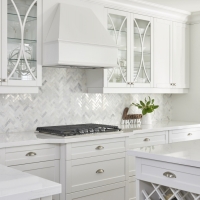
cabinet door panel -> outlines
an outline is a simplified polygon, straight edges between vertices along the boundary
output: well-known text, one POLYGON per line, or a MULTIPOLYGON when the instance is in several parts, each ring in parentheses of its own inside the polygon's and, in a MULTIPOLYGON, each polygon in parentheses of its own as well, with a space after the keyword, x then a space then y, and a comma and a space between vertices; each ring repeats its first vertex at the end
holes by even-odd
POLYGON ((134 87, 150 87, 152 84, 152 64, 151 66, 152 60, 152 25, 153 25, 152 21, 153 21, 151 17, 149 17, 133 14, 131 20, 132 35, 131 48, 131 63, 133 67, 131 69, 131 82, 135 83, 134 84, 134 87))
POLYGON ((107 78, 108 86, 111 87, 129 87, 131 86, 127 83, 130 82, 130 15, 128 12, 124 12, 110 9, 108 9, 107 16, 107 29, 109 33, 118 47, 118 65, 120 66, 113 69, 108 69, 107 72, 107 78))
POLYGON ((41 76, 41 57, 39 49, 41 48, 41 41, 38 36, 41 30, 41 20, 38 20, 38 18, 41 14, 41 9, 40 9, 42 1, 32 0, 28 1, 24 0, 18 0, 12 1, 8 0, 3 2, 3 6, 2 15, 4 16, 2 22, 3 35, 2 36, 2 46, 5 52, 2 58, 2 79, 4 80, 1 85, 10 86, 35 86, 39 85, 41 76), (40 63, 40 68, 38 63, 38 62, 40 63))
POLYGON ((173 51, 172 58, 173 62, 172 71, 172 78, 171 82, 174 83, 176 88, 189 88, 189 40, 189 29, 188 25, 183 24, 179 23, 173 22, 173 51))
POLYGON ((170 80, 171 62, 172 42, 172 22, 166 20, 158 19, 154 19, 154 71, 155 83, 154 81, 155 87, 168 88, 170 88, 170 80))

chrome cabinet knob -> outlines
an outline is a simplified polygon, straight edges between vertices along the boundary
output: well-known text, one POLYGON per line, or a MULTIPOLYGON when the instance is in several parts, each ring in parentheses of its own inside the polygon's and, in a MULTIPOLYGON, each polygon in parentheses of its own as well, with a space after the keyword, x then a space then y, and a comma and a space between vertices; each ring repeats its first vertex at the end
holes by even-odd
POLYGON ((145 138, 144 141, 147 142, 151 140, 149 138, 145 138))
POLYGON ((188 136, 192 136, 192 133, 188 133, 188 136))
POLYGON ((28 157, 30 157, 38 155, 34 152, 30 152, 25 155, 28 157))
POLYGON ((8 80, 4 79, 0 79, 0 82, 6 82, 8 80))
POLYGON ((173 86, 176 86, 176 83, 172 83, 169 85, 173 86))
POLYGON ((96 146, 96 150, 103 150, 105 148, 102 146, 98 146, 97 148, 96 146))
POLYGON ((102 169, 100 169, 95 172, 98 174, 104 173, 104 170, 102 169))
POLYGON ((166 172, 162 175, 168 178, 176 178, 176 175, 173 173, 170 172, 166 172))

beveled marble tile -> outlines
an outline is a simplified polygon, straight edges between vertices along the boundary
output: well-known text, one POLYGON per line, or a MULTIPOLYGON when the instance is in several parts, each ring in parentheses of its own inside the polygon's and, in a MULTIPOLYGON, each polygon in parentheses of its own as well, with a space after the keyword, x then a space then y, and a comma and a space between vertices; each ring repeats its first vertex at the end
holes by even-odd
MULTIPOLYGON (((9 132, 30 131, 35 130, 37 126, 62 125, 67 124, 90 123, 120 124, 121 120, 122 114, 125 107, 129 107, 132 102, 137 102, 143 99, 148 95, 155 99, 155 103, 160 105, 160 108, 154 113, 153 118, 156 121, 170 119, 171 112, 172 108, 171 103, 171 95, 147 94, 87 94, 85 69, 69 69, 43 68, 43 84, 38 94, 16 94, 0 95, 0 132, 9 132)), ((140 113, 140 110, 135 111, 140 113)))

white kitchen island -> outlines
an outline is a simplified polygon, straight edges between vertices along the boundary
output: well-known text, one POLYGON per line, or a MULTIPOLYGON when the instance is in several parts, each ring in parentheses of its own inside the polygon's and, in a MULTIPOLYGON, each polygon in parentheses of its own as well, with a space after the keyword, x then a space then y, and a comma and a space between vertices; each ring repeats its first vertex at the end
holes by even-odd
POLYGON ((61 184, 60 184, 31 175, 2 165, 0 165, 0 200, 29 200, 36 199, 47 200, 51 200, 53 195, 61 193, 61 184))
POLYGON ((164 145, 152 146, 147 147, 128 151, 129 156, 136 156, 136 168, 137 190, 136 194, 137 196, 136 200, 151 200, 149 199, 157 200, 162 199, 162 200, 175 198, 179 200, 186 199, 192 199, 196 200, 200 199, 200 139, 195 141, 191 141, 169 144, 164 145))

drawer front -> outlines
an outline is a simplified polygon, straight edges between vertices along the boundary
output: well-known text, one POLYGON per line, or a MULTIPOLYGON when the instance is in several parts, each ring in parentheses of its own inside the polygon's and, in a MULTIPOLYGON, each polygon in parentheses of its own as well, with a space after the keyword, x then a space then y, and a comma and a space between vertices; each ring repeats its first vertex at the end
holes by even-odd
MULTIPOLYGON (((13 166, 9 166, 11 167, 18 170, 34 175, 48 180, 60 183, 59 171, 60 167, 59 160, 55 160, 57 161, 50 161, 35 163, 21 165, 13 166)), ((54 200, 58 200, 60 199, 60 195, 54 195, 53 198, 54 200)))
POLYGON ((134 149, 136 148, 150 146, 164 144, 168 143, 168 133, 167 131, 164 131, 160 132, 156 132, 144 134, 138 135, 140 134, 135 135, 135 136, 130 138, 129 141, 129 147, 130 149, 134 149))
POLYGON ((105 185, 127 180, 128 178, 128 169, 126 159, 126 153, 119 153, 117 154, 101 156, 93 158, 88 158, 69 161, 67 161, 67 167, 66 182, 67 180, 66 189, 67 193, 69 193, 88 189, 98 187, 105 185))
POLYGON ((136 180, 135 176, 131 177, 129 179, 129 200, 136 200, 136 180))
POLYGON ((78 192, 71 194, 67 194, 66 197, 67 200, 128 200, 127 189, 128 189, 127 186, 126 182, 122 182, 122 183, 113 184, 102 187, 95 188, 93 189, 80 192, 78 192))
POLYGON ((8 166, 24 164, 32 163, 37 162, 43 162, 43 161, 59 159, 59 146, 55 145, 43 144, 41 145, 34 145, 19 147, 6 148, 6 156, 5 154, 6 160, 6 165, 8 166))
POLYGON ((198 168, 181 165, 177 164, 169 163, 158 161, 143 159, 138 159, 136 160, 137 166, 137 179, 162 185, 178 189, 185 191, 190 191, 198 194, 200 190, 200 169, 198 168))
POLYGON ((194 128, 190 129, 186 129, 178 130, 174 130, 169 132, 169 143, 171 143, 185 141, 200 139, 200 128, 194 128))
POLYGON ((76 143, 68 144, 67 147, 67 151, 66 153, 68 161, 70 158, 73 159, 77 159, 87 157, 99 156, 108 154, 124 152, 126 151, 126 139, 124 138, 117 138, 119 139, 114 139, 100 140, 85 142, 76 143), (70 151, 69 149, 70 147, 70 151))

